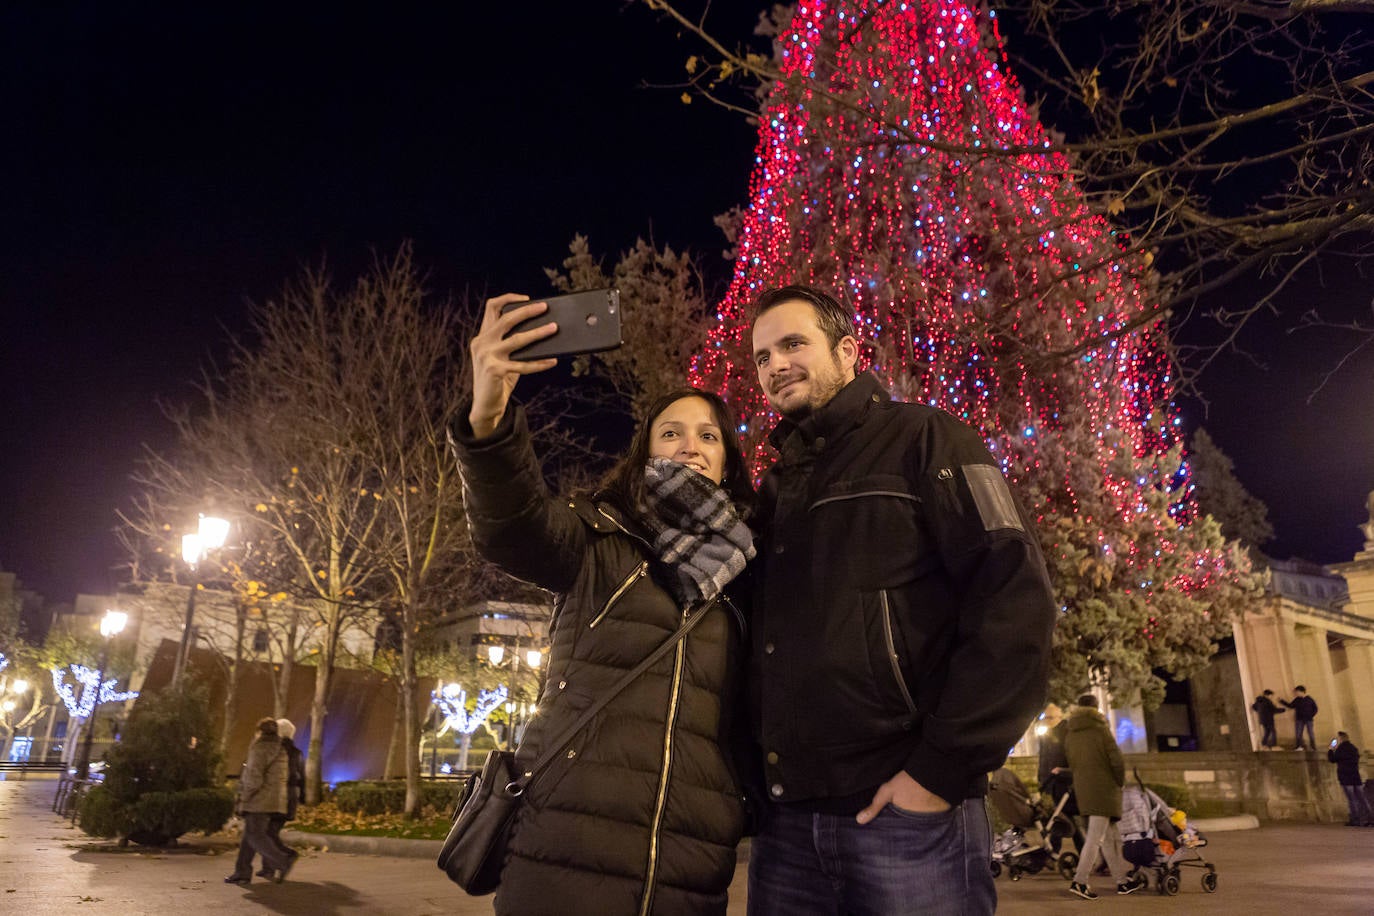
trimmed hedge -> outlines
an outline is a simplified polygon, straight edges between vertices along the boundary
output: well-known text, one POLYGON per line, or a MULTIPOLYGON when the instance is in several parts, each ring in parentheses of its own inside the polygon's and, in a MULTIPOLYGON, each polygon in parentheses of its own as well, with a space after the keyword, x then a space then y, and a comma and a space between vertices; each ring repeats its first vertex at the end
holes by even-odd
MULTIPOLYGON (((353 814, 372 815, 404 812, 406 788, 404 780, 386 781, 359 781, 339 783, 333 791, 332 799, 340 811, 353 814)), ((465 783, 462 779, 439 782, 422 781, 420 785, 420 808, 429 807, 444 813, 450 813, 456 805, 465 783)))
POLYGON ((178 792, 152 792, 143 794, 131 805, 120 800, 105 785, 96 785, 82 798, 79 811, 80 827, 92 836, 125 838, 141 845, 163 846, 173 841, 184 832, 198 831, 208 834, 220 830, 233 814, 235 795, 228 788, 210 787, 191 789, 178 792))

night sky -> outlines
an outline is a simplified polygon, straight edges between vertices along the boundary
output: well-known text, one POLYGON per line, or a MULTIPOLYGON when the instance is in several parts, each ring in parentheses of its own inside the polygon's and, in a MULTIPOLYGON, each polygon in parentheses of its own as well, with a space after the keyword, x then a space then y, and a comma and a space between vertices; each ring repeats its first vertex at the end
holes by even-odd
MULTIPOLYGON (((677 88, 645 88, 679 80, 685 58, 699 50, 640 5, 614 2, 449 4, 439 11, 389 4, 370 13, 329 6, 240 4, 214 13, 197 4, 65 5, 59 10, 6 7, 0 14, 0 158, 6 182, 0 221, 0 431, 0 565, 54 602, 113 587, 119 552, 111 531, 142 447, 172 444, 157 401, 186 401, 199 368, 222 354, 227 334, 242 328, 247 302, 270 298, 304 266, 327 260, 336 280, 346 281, 408 237, 438 293, 547 292, 542 268, 558 265, 574 232, 590 234, 593 250, 612 256, 642 235, 700 252, 719 283, 728 277, 712 216, 745 201, 755 133, 740 117, 701 102, 683 106, 677 88)), ((1285 336, 1269 327, 1249 340, 1269 369, 1228 359, 1202 379, 1211 414, 1184 403, 1190 427, 1200 420, 1235 461, 1243 483, 1268 505, 1279 537, 1269 552, 1338 563, 1360 549, 1365 494, 1374 487, 1374 352, 1358 357, 1309 405, 1304 400, 1350 342, 1335 334, 1285 336)), ((1326 274, 1327 289, 1304 283, 1310 305, 1333 304, 1346 316, 1369 312, 1368 283, 1343 266, 1326 274)), ((712 15, 722 33, 745 40, 763 3, 739 1, 717 5, 712 15)))

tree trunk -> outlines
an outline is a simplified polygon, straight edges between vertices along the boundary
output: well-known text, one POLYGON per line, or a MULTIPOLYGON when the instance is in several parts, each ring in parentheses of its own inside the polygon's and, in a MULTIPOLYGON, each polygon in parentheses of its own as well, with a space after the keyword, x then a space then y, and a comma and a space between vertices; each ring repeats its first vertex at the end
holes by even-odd
POLYGON ((389 780, 405 774, 401 758, 401 754, 405 745, 405 734, 404 729, 405 717, 403 693, 401 685, 397 684, 397 691, 390 742, 384 775, 384 779, 389 780))
POLYGON ((225 775, 224 769, 228 754, 228 747, 237 716, 243 658, 243 644, 246 628, 247 610, 241 601, 237 601, 234 658, 229 668, 226 683, 226 694, 223 707, 224 717, 219 743, 220 762, 219 767, 221 776, 225 775))
POLYGON ((402 672, 400 680, 404 713, 404 744, 406 779, 406 791, 405 814, 412 819, 418 815, 420 795, 420 763, 418 755, 419 733, 419 718, 416 701, 416 689, 418 681, 415 644, 418 634, 417 615, 413 593, 409 597, 403 610, 404 618, 402 632, 402 672))
POLYGON ((327 714, 327 700, 331 684, 342 620, 342 611, 337 604, 330 603, 326 605, 324 634, 315 675, 315 686, 310 718, 311 730, 305 766, 306 776, 306 805, 318 805, 322 798, 322 751, 325 721, 327 714))

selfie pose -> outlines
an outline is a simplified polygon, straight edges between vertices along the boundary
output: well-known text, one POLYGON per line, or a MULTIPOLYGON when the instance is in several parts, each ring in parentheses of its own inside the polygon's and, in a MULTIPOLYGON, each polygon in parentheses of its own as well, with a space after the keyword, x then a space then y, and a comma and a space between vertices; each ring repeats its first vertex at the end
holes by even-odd
POLYGON ((467 423, 453 430, 473 540, 479 552, 515 576, 556 593, 549 662, 536 716, 516 754, 519 771, 529 770, 553 738, 677 632, 689 615, 704 615, 676 645, 614 698, 552 758, 525 790, 495 899, 497 914, 611 914, 723 914, 744 820, 742 797, 721 737, 731 726, 744 620, 725 592, 753 555, 752 536, 742 517, 753 496, 728 407, 713 393, 684 388, 652 405, 627 454, 593 494, 560 499, 550 496, 533 452, 524 410, 509 400, 520 376, 552 368, 552 358, 516 360, 511 353, 546 338, 557 353, 553 322, 510 333, 521 322, 546 313, 542 301, 503 310, 527 297, 505 294, 487 301, 480 331, 472 341, 473 397, 467 423))

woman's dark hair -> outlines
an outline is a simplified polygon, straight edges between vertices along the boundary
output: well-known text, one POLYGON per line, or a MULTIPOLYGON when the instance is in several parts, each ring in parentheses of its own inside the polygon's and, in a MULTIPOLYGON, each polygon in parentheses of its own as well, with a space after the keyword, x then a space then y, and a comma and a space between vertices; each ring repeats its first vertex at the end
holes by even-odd
POLYGON ((258 721, 256 728, 259 733, 264 736, 274 736, 278 734, 278 727, 277 720, 272 717, 264 717, 258 721))
POLYGON ((717 394, 694 387, 684 387, 662 395, 649 405, 645 420, 637 428, 627 453, 607 475, 597 489, 597 495, 611 498, 627 511, 638 512, 646 505, 644 493, 644 469, 649 459, 650 438, 654 421, 675 402, 690 397, 700 398, 710 405, 713 417, 720 430, 725 451, 724 462, 724 477, 721 485, 741 513, 746 516, 752 508, 755 494, 750 480, 740 442, 733 412, 725 401, 717 394))

